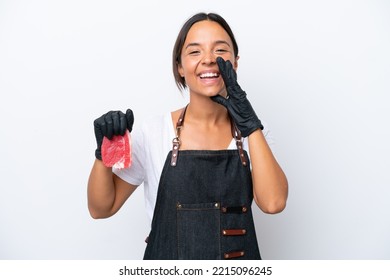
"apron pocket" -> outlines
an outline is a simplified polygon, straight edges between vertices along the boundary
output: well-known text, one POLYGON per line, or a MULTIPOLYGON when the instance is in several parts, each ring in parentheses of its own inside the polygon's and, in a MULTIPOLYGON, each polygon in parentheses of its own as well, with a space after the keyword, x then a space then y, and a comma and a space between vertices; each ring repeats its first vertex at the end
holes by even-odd
POLYGON ((177 219, 178 253, 178 259, 221 259, 220 246, 220 237, 221 233, 220 224, 220 204, 216 202, 211 203, 185 204, 177 203, 177 219))

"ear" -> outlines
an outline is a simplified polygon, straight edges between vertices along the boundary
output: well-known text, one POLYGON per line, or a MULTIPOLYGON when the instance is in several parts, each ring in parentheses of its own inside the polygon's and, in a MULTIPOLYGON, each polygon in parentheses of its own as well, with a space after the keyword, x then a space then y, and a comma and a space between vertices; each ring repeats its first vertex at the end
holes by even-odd
POLYGON ((234 61, 233 67, 235 71, 237 71, 238 65, 238 61, 240 57, 238 56, 237 56, 234 61))
POLYGON ((184 70, 181 64, 178 63, 178 71, 181 77, 184 78, 184 70))

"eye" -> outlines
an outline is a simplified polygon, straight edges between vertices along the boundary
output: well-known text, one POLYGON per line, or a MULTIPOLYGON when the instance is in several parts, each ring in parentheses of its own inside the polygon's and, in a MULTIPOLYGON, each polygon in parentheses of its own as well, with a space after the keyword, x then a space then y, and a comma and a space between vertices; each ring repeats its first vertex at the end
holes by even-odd
POLYGON ((217 49, 216 52, 219 53, 225 53, 228 51, 225 49, 217 49))
POLYGON ((190 55, 196 55, 200 54, 200 51, 196 50, 192 50, 194 51, 190 51, 189 54, 190 55))

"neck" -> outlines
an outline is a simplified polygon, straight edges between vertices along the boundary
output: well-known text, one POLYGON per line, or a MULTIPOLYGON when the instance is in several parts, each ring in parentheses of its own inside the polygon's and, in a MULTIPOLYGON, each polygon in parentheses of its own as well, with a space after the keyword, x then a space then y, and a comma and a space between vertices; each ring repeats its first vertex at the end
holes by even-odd
POLYGON ((186 121, 190 120, 192 122, 197 122, 205 124, 211 124, 209 125, 216 124, 228 120, 228 114, 226 108, 213 101, 208 97, 203 98, 190 99, 187 110, 186 115, 186 121))

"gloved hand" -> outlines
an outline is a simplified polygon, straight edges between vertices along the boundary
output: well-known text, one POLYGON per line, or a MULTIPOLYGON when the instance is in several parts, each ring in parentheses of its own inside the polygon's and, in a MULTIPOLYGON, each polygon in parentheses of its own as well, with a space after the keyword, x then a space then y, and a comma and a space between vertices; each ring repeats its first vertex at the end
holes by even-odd
POLYGON ((102 160, 101 149, 102 144, 104 136, 111 140, 114 135, 124 135, 127 129, 131 133, 134 121, 133 111, 127 108, 126 114, 120 111, 110 111, 98 118, 94 122, 94 128, 95 136, 97 144, 97 148, 95 151, 95 157, 100 160, 102 160))
POLYGON ((243 137, 246 137, 256 130, 260 128, 261 130, 264 128, 261 122, 258 118, 249 101, 246 96, 246 94, 241 88, 237 82, 237 76, 235 71, 230 61, 226 61, 218 56, 216 60, 222 77, 224 81, 227 92, 227 96, 225 99, 222 95, 218 95, 211 97, 212 100, 226 107, 229 113, 243 137))

